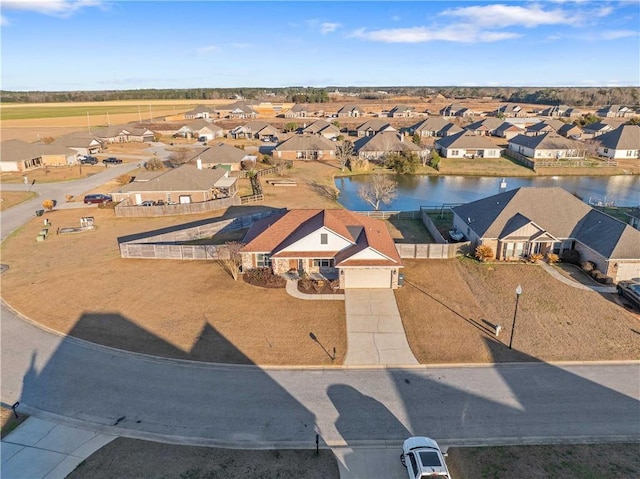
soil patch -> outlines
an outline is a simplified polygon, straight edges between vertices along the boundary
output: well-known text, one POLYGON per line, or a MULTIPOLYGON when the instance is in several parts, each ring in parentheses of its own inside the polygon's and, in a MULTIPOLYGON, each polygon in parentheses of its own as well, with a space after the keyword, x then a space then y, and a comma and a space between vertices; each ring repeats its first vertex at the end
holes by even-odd
POLYGON ((21 423, 25 421, 29 416, 23 414, 19 412, 17 418, 11 408, 7 407, 3 404, 0 408, 0 435, 2 439, 18 427, 21 423))
POLYGON ((118 438, 105 446, 80 464, 67 478, 74 479, 88 478, 95 479, 158 477, 169 477, 189 479, 229 479, 264 478, 339 479, 340 475, 336 458, 331 450, 320 450, 318 454, 313 450, 238 450, 164 444, 125 438, 118 438))

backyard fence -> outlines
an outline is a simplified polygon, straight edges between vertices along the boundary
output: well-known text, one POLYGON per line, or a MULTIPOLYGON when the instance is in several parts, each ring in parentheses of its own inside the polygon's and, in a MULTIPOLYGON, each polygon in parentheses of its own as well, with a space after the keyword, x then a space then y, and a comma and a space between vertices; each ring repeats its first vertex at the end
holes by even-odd
POLYGON ((202 202, 196 202, 180 204, 171 204, 148 206, 139 206, 131 203, 131 199, 126 199, 118 204, 114 208, 116 217, 153 217, 178 215, 197 214, 222 209, 242 204, 240 197, 232 197, 202 202))
POLYGON ((435 243, 427 244, 396 244, 396 248, 401 258, 406 259, 448 259, 467 254, 471 251, 471 242, 461 242, 459 243, 449 243, 439 244, 435 243))

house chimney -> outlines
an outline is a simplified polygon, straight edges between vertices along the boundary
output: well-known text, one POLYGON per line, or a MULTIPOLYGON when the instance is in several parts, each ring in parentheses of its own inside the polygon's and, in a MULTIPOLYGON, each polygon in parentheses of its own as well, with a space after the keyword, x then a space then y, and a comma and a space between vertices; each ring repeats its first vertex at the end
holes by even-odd
POLYGON ((202 162, 201 158, 197 158, 196 163, 198 169, 201 170, 202 170, 202 162))

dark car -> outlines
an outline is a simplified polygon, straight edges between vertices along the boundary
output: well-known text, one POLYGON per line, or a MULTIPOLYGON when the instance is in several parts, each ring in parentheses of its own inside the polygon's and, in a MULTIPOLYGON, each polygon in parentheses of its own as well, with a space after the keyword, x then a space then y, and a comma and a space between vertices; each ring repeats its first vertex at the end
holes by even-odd
POLYGON ((620 296, 624 297, 634 304, 635 308, 640 308, 640 281, 632 280, 623 280, 618 283, 616 287, 617 291, 620 296))
POLYGON ((112 164, 118 164, 122 163, 122 160, 114 157, 110 157, 105 159, 104 158, 103 162, 105 165, 112 164))
POLYGON ((98 163, 98 159, 96 157, 90 156, 85 156, 80 158, 79 162, 82 164, 96 165, 98 163))
POLYGON ((87 204, 98 204, 107 203, 112 201, 112 197, 108 195, 102 194, 91 194, 89 195, 85 195, 84 199, 84 203, 87 204))

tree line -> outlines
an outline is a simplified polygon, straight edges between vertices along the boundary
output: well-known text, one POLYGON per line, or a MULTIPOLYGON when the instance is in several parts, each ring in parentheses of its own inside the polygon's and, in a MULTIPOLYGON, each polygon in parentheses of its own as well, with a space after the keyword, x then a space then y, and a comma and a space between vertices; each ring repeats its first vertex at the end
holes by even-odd
POLYGON ((275 88, 205 88, 112 90, 96 91, 0 91, 1 101, 5 103, 39 103, 121 101, 126 100, 188 100, 237 99, 273 101, 284 101, 298 103, 323 103, 329 101, 331 93, 336 91, 348 94, 358 94, 354 99, 383 99, 395 96, 404 96, 415 97, 417 101, 439 94, 454 100, 491 98, 499 101, 547 105, 565 104, 572 106, 598 106, 618 104, 633 107, 640 106, 639 89, 635 87, 563 87, 557 88, 523 87, 335 87, 317 88, 297 87, 275 88))

